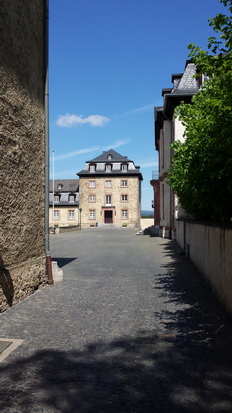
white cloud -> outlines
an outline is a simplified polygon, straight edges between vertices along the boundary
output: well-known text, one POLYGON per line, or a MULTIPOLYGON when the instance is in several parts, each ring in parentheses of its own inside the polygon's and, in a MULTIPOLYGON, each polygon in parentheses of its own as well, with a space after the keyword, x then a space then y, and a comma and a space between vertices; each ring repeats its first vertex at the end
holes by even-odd
POLYGON ((126 140, 121 139, 121 140, 116 141, 114 144, 108 145, 100 149, 102 150, 109 151, 107 150, 113 149, 117 149, 117 148, 129 143, 130 141, 130 139, 126 139, 126 140))
POLYGON ((143 113, 147 112, 151 112, 153 111, 155 106, 160 106, 154 103, 150 103, 150 104, 140 107, 134 109, 128 110, 120 114, 116 114, 112 117, 115 118, 122 118, 131 115, 143 113))
POLYGON ((55 158, 53 159, 58 160, 65 159, 77 156, 83 154, 93 152, 99 150, 99 147, 95 146, 87 148, 85 148, 78 150, 70 152, 60 155, 55 156, 55 158))
POLYGON ((71 114, 67 113, 66 115, 60 115, 56 123, 58 126, 63 127, 67 127, 71 128, 71 127, 76 125, 79 124, 83 125, 84 124, 89 124, 93 126, 103 126, 111 120, 108 117, 99 115, 91 115, 85 118, 84 119, 83 115, 79 115, 71 114))
POLYGON ((54 159, 57 160, 67 159, 70 158, 87 153, 96 152, 106 151, 111 149, 115 149, 129 143, 130 140, 129 139, 125 140, 121 139, 110 145, 101 147, 102 146, 93 146, 88 148, 84 148, 79 150, 74 151, 59 155, 55 156, 54 159))
POLYGON ((153 103, 146 105, 141 107, 130 110, 124 113, 128 114, 132 113, 145 112, 152 110, 154 110, 154 108, 155 104, 153 103))

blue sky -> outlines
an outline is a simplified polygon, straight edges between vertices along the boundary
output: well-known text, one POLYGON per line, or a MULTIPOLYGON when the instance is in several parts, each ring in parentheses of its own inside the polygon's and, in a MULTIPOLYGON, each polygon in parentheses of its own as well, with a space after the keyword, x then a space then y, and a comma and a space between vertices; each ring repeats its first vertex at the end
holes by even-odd
MULTIPOLYGON (((150 182, 152 171, 158 171, 157 154, 154 144, 154 106, 162 105, 161 88, 171 87, 171 73, 182 73, 188 56, 188 44, 192 42, 206 49, 207 39, 213 33, 208 24, 208 18, 226 10, 218 0, 197 0, 190 2, 183 0, 125 0, 50 0, 49 37, 49 88, 50 110, 50 152, 54 151, 54 159, 55 179, 76 179, 76 173, 82 169, 86 161, 100 155, 103 150, 113 149, 140 165, 143 176, 142 191, 142 209, 151 210, 151 203, 153 192, 150 182)), ((50 178, 53 177, 51 168, 50 178)))

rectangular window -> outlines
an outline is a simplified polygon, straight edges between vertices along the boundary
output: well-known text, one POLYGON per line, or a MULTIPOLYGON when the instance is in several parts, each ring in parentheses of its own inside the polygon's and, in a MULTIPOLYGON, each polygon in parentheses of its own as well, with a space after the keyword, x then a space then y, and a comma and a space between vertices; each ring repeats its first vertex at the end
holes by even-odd
POLYGON ((69 220, 74 220, 75 218, 75 211, 73 210, 69 210, 68 212, 68 216, 69 220))
POLYGON ((89 195, 89 202, 96 202, 96 196, 94 195, 89 195))
POLYGON ((95 210, 89 210, 89 219, 95 219, 96 215, 96 214, 95 210))
POLYGON ((70 196, 69 194, 69 202, 75 202, 75 195, 71 194, 70 196))
POLYGON ((112 187, 112 181, 110 180, 106 180, 105 183, 105 187, 112 187))
POLYGON ((95 180, 91 180, 90 182, 89 180, 89 187, 94 188, 92 187, 96 187, 96 183, 95 180))
POLYGON ((96 166, 94 165, 90 165, 89 170, 91 172, 95 172, 96 170, 96 166))
POLYGON ((128 200, 128 195, 123 195, 125 194, 121 195, 121 201, 123 202, 127 202, 128 200))
POLYGON ((110 172, 112 169, 112 165, 110 164, 106 164, 106 167, 105 168, 106 172, 110 172))
POLYGON ((128 185, 128 181, 126 180, 122 180, 121 183, 121 187, 127 187, 128 185))
POLYGON ((111 205, 112 200, 111 195, 106 195, 106 205, 111 205))
POLYGON ((60 198, 60 196, 58 195, 54 195, 54 200, 55 202, 59 202, 60 198))
POLYGON ((124 219, 128 219, 128 210, 124 209, 126 210, 122 210, 121 213, 121 218, 124 219))
POLYGON ((60 215, 59 210, 54 210, 53 217, 54 220, 59 220, 60 219, 60 215))
POLYGON ((127 171, 128 169, 128 165, 126 164, 122 164, 121 167, 122 172, 123 171, 127 171))

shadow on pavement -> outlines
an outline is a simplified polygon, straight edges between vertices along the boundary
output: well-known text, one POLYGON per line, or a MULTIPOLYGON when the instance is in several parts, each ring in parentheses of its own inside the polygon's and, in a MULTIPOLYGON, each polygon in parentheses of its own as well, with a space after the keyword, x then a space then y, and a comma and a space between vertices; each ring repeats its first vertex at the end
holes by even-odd
POLYGON ((17 360, 0 369, 2 379, 1 384, 2 388, 0 406, 1 413, 25 412, 30 413, 42 412, 51 413, 81 413, 88 412, 133 413, 175 412, 181 413, 232 412, 232 395, 231 390, 232 382, 231 359, 227 352, 223 354, 225 336, 221 337, 220 332, 215 332, 214 337, 193 335, 188 344, 183 336, 165 335, 161 336, 147 332, 142 332, 135 337, 127 337, 108 343, 104 342, 92 343, 82 351, 71 351, 67 352, 52 350, 37 351, 33 356, 17 360))
POLYGON ((39 412, 54 413, 167 413, 223 413, 232 411, 232 346, 232 320, 223 309, 205 281, 200 276, 185 257, 178 256, 173 249, 173 244, 163 244, 164 252, 170 260, 168 264, 163 266, 160 274, 155 274, 155 287, 165 299, 167 310, 154 312, 154 320, 158 318, 163 327, 162 333, 155 331, 138 331, 136 335, 124 337, 110 341, 94 341, 79 351, 40 350, 30 357, 14 359, 0 368, 1 385, 0 409, 1 413, 35 413, 39 412))
POLYGON ((78 259, 77 257, 73 258, 56 258, 52 257, 52 261, 56 261, 59 267, 60 268, 78 259))

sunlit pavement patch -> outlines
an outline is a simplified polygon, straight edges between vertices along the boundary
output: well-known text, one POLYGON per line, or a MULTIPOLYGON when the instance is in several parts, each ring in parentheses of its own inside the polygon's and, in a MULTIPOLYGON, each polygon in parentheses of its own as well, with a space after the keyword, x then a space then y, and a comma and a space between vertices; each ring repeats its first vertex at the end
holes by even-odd
POLYGON ((0 338, 0 362, 2 361, 13 351, 24 341, 22 340, 16 339, 12 339, 0 338))

